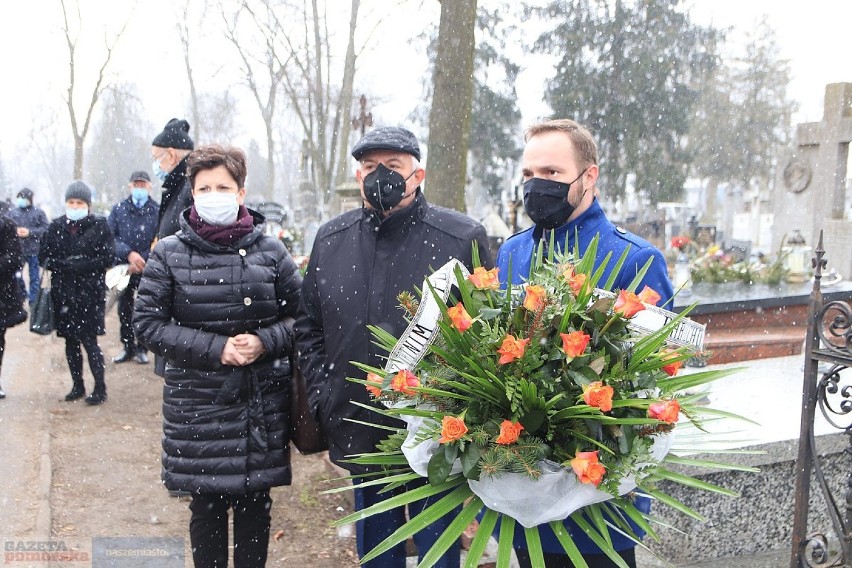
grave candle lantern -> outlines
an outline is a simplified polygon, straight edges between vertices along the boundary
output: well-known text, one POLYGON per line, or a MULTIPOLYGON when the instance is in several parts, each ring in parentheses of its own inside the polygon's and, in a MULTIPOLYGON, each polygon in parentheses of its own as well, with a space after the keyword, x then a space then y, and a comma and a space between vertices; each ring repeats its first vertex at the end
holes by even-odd
POLYGON ((790 282, 803 282, 809 278, 809 272, 807 268, 811 255, 812 248, 807 244, 799 229, 795 229, 793 234, 787 242, 786 246, 782 249, 785 253, 785 266, 788 271, 787 280, 790 282))

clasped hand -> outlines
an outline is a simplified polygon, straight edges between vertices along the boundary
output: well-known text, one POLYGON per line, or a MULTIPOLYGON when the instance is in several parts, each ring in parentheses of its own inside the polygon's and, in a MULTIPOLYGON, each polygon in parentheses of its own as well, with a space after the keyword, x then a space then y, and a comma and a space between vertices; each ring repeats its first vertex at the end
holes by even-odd
POLYGON ((222 365, 241 366, 249 365, 254 362, 264 353, 265 349, 261 341, 256 335, 250 334, 240 334, 233 337, 229 337, 226 343, 220 358, 222 365))

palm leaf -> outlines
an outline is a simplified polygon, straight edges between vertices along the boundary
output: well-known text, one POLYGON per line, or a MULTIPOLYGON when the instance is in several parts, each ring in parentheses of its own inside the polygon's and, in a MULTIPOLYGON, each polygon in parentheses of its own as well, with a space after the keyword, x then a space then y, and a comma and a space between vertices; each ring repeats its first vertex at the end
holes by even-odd
POLYGON ((498 543, 497 568, 510 568, 510 563, 513 541, 514 537, 515 519, 507 515, 501 515, 498 543))
MULTIPOLYGON (((478 497, 474 496, 462 509, 462 510, 433 544, 418 565, 418 568, 429 568, 439 561, 442 555, 457 541, 464 530, 475 518, 483 506, 482 500, 478 497)), ((473 492, 468 489, 469 495, 473 492)))
POLYGON ((468 486, 464 484, 459 486, 436 502, 426 508, 399 528, 361 558, 361 564, 366 563, 391 549, 411 536, 429 526, 464 502, 469 496, 471 492, 468 486))
POLYGON ((524 531, 526 542, 531 564, 534 566, 543 566, 545 565, 540 536, 539 532, 537 527, 524 527, 524 531))
POLYGON ((464 568, 477 568, 486 548, 497 521, 499 515, 496 511, 486 508, 483 516, 480 522, 475 536, 470 545, 464 568))
POLYGON ((565 528, 562 522, 554 521, 549 524, 554 534, 562 546, 569 558, 576 568, 588 568, 588 565, 574 542, 565 528))

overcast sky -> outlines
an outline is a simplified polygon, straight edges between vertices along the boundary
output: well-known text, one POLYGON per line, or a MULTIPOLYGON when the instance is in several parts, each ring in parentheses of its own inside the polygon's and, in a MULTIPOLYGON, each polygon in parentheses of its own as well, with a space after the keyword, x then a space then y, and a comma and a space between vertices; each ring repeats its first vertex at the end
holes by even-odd
MULTIPOLYGON (((732 41, 742 41, 742 30, 752 29, 764 12, 777 34, 782 56, 790 60, 792 75, 790 97, 801 105, 796 122, 821 120, 824 86, 831 82, 852 81, 852 51, 847 46, 848 28, 852 19, 852 2, 845 0, 810 0, 806 3, 771 0, 692 0, 691 14, 696 22, 720 27, 735 26, 732 41)), ((4 84, 0 114, 0 149, 4 158, 15 154, 15 148, 34 122, 54 107, 64 121, 68 113, 61 106, 61 90, 67 82, 66 53, 59 27, 58 0, 36 0, 4 5, 4 16, 0 21, 0 48, 4 54, 0 64, 4 84)), ((404 123, 420 98, 424 65, 421 54, 406 39, 421 32, 424 22, 438 20, 439 2, 409 0, 406 9, 387 10, 392 0, 363 0, 359 32, 383 17, 382 32, 374 36, 371 49, 360 57, 356 89, 384 94, 374 98, 373 113, 384 124, 404 123)), ((181 57, 174 39, 174 1, 165 0, 145 0, 136 5, 132 23, 118 50, 113 71, 138 84, 152 121, 158 125, 184 112, 187 90, 181 57)), ((529 122, 548 112, 541 102, 542 82, 550 75, 550 68, 525 57, 528 67, 519 80, 518 89, 525 122, 529 122)), ((104 32, 104 20, 122 21, 126 16, 130 2, 83 0, 86 32, 99 41, 104 32)), ((246 133, 262 139, 251 124, 251 117, 246 117, 246 133)), ((97 40, 83 43, 84 47, 98 46, 97 40)), ((214 58, 205 65, 216 65, 214 58)))

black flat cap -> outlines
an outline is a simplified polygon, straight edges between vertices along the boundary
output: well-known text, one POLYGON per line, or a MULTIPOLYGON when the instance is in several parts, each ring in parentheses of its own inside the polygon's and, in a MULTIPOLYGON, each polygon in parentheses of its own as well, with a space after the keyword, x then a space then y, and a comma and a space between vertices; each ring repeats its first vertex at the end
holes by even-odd
POLYGON ((151 182, 150 175, 145 171, 142 170, 138 171, 134 171, 130 176, 129 182, 142 181, 151 182))
POLYGON ((365 153, 375 150, 385 150, 396 151, 410 154, 419 160, 421 155, 419 145, 417 139, 413 133, 406 129, 398 127, 385 127, 373 130, 365 134, 356 144, 352 151, 352 155, 356 160, 360 160, 365 153))

